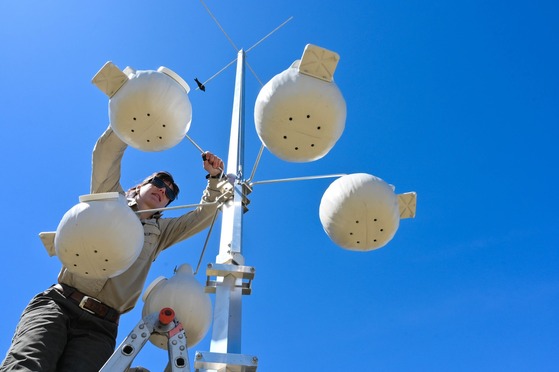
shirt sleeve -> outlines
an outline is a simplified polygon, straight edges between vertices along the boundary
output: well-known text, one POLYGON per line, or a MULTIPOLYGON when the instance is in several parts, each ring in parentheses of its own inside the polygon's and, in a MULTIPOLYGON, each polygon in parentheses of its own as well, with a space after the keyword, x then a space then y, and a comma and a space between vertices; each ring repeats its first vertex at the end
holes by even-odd
POLYGON ((158 251, 161 251, 201 231, 209 226, 217 210, 218 205, 213 203, 222 193, 217 187, 219 180, 215 179, 209 179, 208 184, 203 193, 201 201, 202 206, 198 206, 196 209, 176 218, 159 218, 159 224, 161 232, 158 251))
POLYGON ((124 191, 120 183, 121 171, 121 162, 127 146, 113 131, 109 126, 97 141, 93 150, 92 159, 91 193, 116 192, 124 193, 124 191))

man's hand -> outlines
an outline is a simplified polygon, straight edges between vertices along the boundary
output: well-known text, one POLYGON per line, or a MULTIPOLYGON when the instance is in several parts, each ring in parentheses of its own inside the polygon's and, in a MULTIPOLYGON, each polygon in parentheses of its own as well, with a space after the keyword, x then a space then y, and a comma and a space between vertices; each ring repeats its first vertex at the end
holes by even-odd
POLYGON ((217 176, 224 171, 224 164, 221 158, 208 151, 207 151, 201 155, 204 161, 203 164, 204 169, 212 176, 217 176))

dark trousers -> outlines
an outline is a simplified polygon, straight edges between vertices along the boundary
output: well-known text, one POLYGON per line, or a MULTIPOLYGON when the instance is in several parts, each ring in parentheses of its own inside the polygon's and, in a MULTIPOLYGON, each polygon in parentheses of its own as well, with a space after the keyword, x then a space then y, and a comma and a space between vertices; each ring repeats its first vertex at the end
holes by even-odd
POLYGON ((82 309, 76 304, 62 295, 57 289, 52 287, 34 297, 25 309, 18 324, 10 347, 4 360, 0 366, 0 372, 9 371, 64 371, 97 372, 111 356, 115 348, 117 332, 117 324, 99 318, 82 309))

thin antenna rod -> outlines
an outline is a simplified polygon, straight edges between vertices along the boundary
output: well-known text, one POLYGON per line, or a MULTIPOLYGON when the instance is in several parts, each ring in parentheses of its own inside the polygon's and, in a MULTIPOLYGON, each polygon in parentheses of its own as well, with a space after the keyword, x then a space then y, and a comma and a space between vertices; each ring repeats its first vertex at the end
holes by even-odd
MULTIPOLYGON (((278 30, 294 18, 292 16, 289 18, 264 37, 259 41, 252 46, 247 50, 246 50, 245 54, 249 52, 249 51, 253 49, 278 30)), ((245 62, 246 65, 249 69, 260 85, 261 87, 264 86, 264 85, 259 77, 253 69, 248 63, 249 62, 245 62)))
MULTIPOLYGON (((201 84, 204 85, 204 86, 220 74, 238 60, 234 59, 225 66, 220 70, 208 79, 201 84)), ((263 86, 264 85, 255 72, 249 64, 245 61, 245 63, 261 86, 263 86)), ((199 90, 198 86, 195 90, 199 90)))
POLYGON ((238 52, 239 50, 234 43, 227 33, 225 31, 218 21, 217 19, 210 10, 204 2, 205 1, 201 0, 200 1, 214 21, 226 37, 229 41, 235 50, 236 51, 238 52))
POLYGON ((250 65, 245 61, 246 66, 247 66, 260 85, 262 88, 264 85, 256 73, 250 65))
POLYGON ((283 182, 301 181, 308 180, 320 179, 329 178, 338 178, 346 175, 348 174, 330 174, 332 175, 311 176, 301 177, 291 178, 272 180, 268 180, 252 182, 250 185, 252 187, 253 185, 262 184, 278 183, 283 182))
MULTIPOLYGON (((245 53, 246 54, 260 44, 266 39, 294 18, 292 16, 285 21, 248 49, 245 53)), ((200 0, 210 15, 214 20, 218 26, 228 39, 238 53, 239 50, 224 30, 215 17, 203 1, 204 0, 200 0)), ((208 79, 201 84, 204 86, 220 74, 226 69, 234 63, 235 63, 237 59, 235 59, 230 62, 224 67, 208 79)), ((245 61, 246 66, 247 66, 260 85, 260 87, 264 85, 259 77, 251 66, 245 61)), ((198 86, 196 89, 197 90, 201 89, 198 86)))
POLYGON ((265 146, 262 144, 258 153, 257 158, 253 167, 253 169, 249 178, 246 182, 247 182, 249 185, 254 177, 255 173, 260 161, 260 159, 263 153, 265 146))
MULTIPOLYGON (((202 83, 205 85, 216 77, 220 74, 226 69, 238 60, 236 58, 230 62, 224 67, 208 79, 202 83)), ((200 88, 196 88, 197 90, 200 88)))
POLYGON ((185 134, 185 137, 199 150, 201 154, 203 154, 206 152, 189 136, 187 135, 189 134, 185 134))
POLYGON ((274 33, 286 24, 293 19, 293 16, 291 16, 285 21, 268 34, 259 41, 249 48, 247 49, 245 53, 247 53, 251 50, 257 46, 274 33))
MULTIPOLYGON (((187 134, 185 134, 185 137, 201 152, 203 160, 205 161, 206 159, 205 151, 187 134)), ((219 169, 221 171, 220 178, 224 174, 224 170, 220 168, 216 168, 219 169)))
POLYGON ((198 272, 204 255, 214 226, 217 216, 219 209, 217 207, 214 215, 207 235, 197 266, 195 271, 192 275, 196 275, 198 272))
POLYGON ((149 212, 159 212, 164 211, 181 209, 192 208, 200 206, 206 206, 219 203, 217 202, 219 201, 216 201, 212 202, 208 202, 200 204, 191 204, 175 206, 171 207, 167 207, 151 209, 139 210, 134 212, 134 213, 139 214, 149 212))

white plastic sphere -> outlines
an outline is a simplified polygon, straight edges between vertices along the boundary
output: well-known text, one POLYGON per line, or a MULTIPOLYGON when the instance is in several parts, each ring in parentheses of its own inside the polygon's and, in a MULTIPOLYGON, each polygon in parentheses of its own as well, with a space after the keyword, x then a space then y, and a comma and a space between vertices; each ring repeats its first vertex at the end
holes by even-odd
POLYGON ((400 220, 398 199, 392 187, 381 179, 368 174, 359 173, 344 176, 333 182, 325 192, 322 198, 319 211, 320 219, 324 229, 333 242, 346 249, 360 251, 367 251, 383 247, 392 239, 398 229, 400 220))
POLYGON ((80 203, 71 208, 63 217, 58 226, 54 241, 56 255, 70 272, 83 277, 95 279, 104 279, 113 277, 120 274, 129 268, 138 257, 143 246, 144 238, 143 228, 139 219, 128 206, 125 197, 115 192, 86 195, 80 197, 80 203))
MULTIPOLYGON (((144 306, 141 313, 143 317, 153 313, 158 313, 164 308, 171 308, 175 312, 177 320, 181 322, 187 337, 187 344, 189 348, 195 345, 204 338, 210 326, 212 314, 211 301, 209 295, 204 291, 204 287, 195 279, 191 266, 187 264, 183 264, 177 270, 175 274, 172 278, 168 279, 161 277, 152 282, 142 297, 144 302, 144 306)), ((150 338, 151 342, 158 347, 164 349, 168 348, 167 344, 168 340, 166 337, 154 333, 150 338)))
POLYGON ((260 91, 256 101, 254 113, 256 130, 261 140, 271 153, 284 160, 292 162, 308 162, 318 160, 328 153, 340 137, 345 127, 346 113, 346 106, 345 101, 335 82, 327 82, 298 72, 297 68, 291 67, 271 79, 260 91))
POLYGON ((127 144, 142 151, 160 151, 168 149, 176 145, 183 139, 191 124, 192 112, 191 104, 188 97, 188 85, 176 74, 170 70, 162 67, 157 71, 136 71, 129 79, 111 98, 109 102, 109 112, 110 124, 115 133, 127 144))

